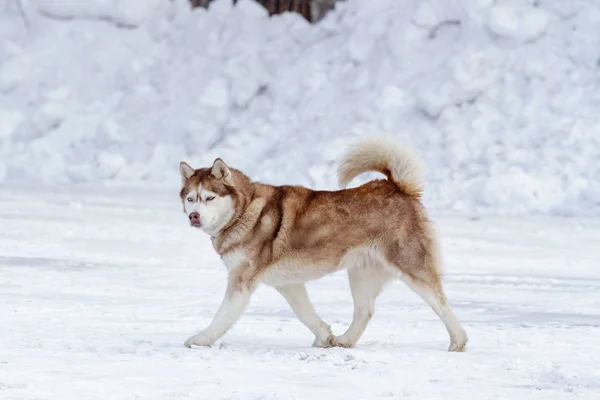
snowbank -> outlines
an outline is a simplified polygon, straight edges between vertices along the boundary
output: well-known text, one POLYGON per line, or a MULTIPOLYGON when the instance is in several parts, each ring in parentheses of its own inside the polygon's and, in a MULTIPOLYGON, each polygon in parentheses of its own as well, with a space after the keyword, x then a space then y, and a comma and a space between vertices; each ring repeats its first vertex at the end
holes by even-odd
POLYGON ((249 0, 231 8, 229 0, 218 0, 209 10, 188 8, 187 1, 35 0, 8 3, 0 9, 0 180, 7 184, 35 180, 45 184, 95 182, 178 183, 178 163, 183 158, 196 167, 219 156, 258 179, 277 184, 292 183, 335 189, 335 160, 350 139, 374 132, 391 133, 417 149, 427 166, 426 202, 432 207, 471 213, 548 213, 600 215, 600 90, 598 81, 600 4, 589 1, 503 1, 413 0, 345 1, 317 25, 311 26, 296 13, 268 17, 264 9, 249 0))

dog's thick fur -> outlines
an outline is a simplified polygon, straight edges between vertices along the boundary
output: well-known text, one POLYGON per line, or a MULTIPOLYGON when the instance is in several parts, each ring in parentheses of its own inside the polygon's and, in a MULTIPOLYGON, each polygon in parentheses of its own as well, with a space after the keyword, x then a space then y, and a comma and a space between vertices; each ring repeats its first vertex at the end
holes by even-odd
POLYGON ((272 286, 282 294, 298 317, 316 337, 312 346, 323 347, 337 346, 354 347, 374 313, 376 298, 388 282, 398 276, 427 303, 444 323, 450 337, 449 351, 463 351, 467 342, 467 335, 448 304, 442 287, 441 266, 436 233, 420 200, 422 188, 421 168, 417 159, 407 150, 389 138, 378 137, 357 143, 344 156, 338 171, 340 185, 344 187, 359 174, 374 170, 385 175, 387 179, 373 180, 359 187, 332 191, 317 191, 297 186, 272 186, 251 181, 247 176, 218 159, 208 168, 194 169, 184 162, 180 164, 182 183, 180 194, 184 212, 189 216, 192 226, 199 228, 211 236, 214 249, 221 257, 229 272, 228 286, 223 301, 209 327, 185 341, 186 347, 211 345, 234 325, 245 309, 252 294, 261 283, 272 286), (347 269, 354 305, 353 321, 342 336, 333 336, 329 326, 316 313, 306 291, 305 283, 342 269, 347 269))

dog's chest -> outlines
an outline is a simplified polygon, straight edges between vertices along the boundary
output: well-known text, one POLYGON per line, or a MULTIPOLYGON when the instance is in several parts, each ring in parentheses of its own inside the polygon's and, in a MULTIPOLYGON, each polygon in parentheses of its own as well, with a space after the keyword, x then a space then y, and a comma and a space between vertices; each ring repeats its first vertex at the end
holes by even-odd
POLYGON ((242 263, 247 262, 246 252, 242 249, 234 249, 224 254, 221 258, 226 268, 229 272, 233 270, 242 264, 242 263))

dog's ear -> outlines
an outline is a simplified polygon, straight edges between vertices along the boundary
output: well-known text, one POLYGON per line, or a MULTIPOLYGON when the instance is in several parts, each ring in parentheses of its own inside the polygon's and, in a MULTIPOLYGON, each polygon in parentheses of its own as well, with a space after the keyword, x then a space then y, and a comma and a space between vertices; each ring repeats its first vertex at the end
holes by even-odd
POLYGON ((216 158, 211 169, 211 174, 216 178, 222 180, 226 184, 231 186, 233 184, 231 172, 229 168, 221 158, 216 158))
POLYGON ((190 165, 183 161, 181 161, 180 166, 180 171, 182 183, 183 184, 193 175, 195 171, 190 165))

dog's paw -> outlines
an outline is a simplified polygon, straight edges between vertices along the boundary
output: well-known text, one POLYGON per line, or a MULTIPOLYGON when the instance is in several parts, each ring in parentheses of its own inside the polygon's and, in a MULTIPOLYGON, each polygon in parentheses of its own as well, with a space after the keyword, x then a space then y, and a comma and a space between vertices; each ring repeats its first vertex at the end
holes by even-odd
POLYGON ((467 342, 468 344, 468 339, 466 335, 461 336, 458 340, 452 340, 449 346, 448 351, 451 352, 464 352, 466 348, 467 342))
POLYGON ((334 340, 335 340, 333 335, 329 333, 329 336, 321 338, 317 337, 315 339, 312 345, 312 347, 321 348, 328 348, 335 347, 334 340))
POLYGON ((335 338, 331 331, 331 329, 329 325, 323 322, 321 323, 319 335, 315 337, 312 347, 323 348, 327 348, 334 347, 334 340, 335 338))
POLYGON ((337 336, 333 338, 333 345, 336 347, 348 348, 352 348, 356 347, 354 342, 350 342, 348 339, 343 336, 339 336, 338 338, 337 336))
POLYGON ((213 345, 214 344, 214 340, 208 335, 202 332, 201 333, 194 335, 187 339, 184 344, 186 348, 190 348, 193 346, 202 346, 209 347, 213 345))
POLYGON ((466 349, 466 343, 458 343, 452 342, 449 347, 448 350, 450 352, 464 352, 466 349))

